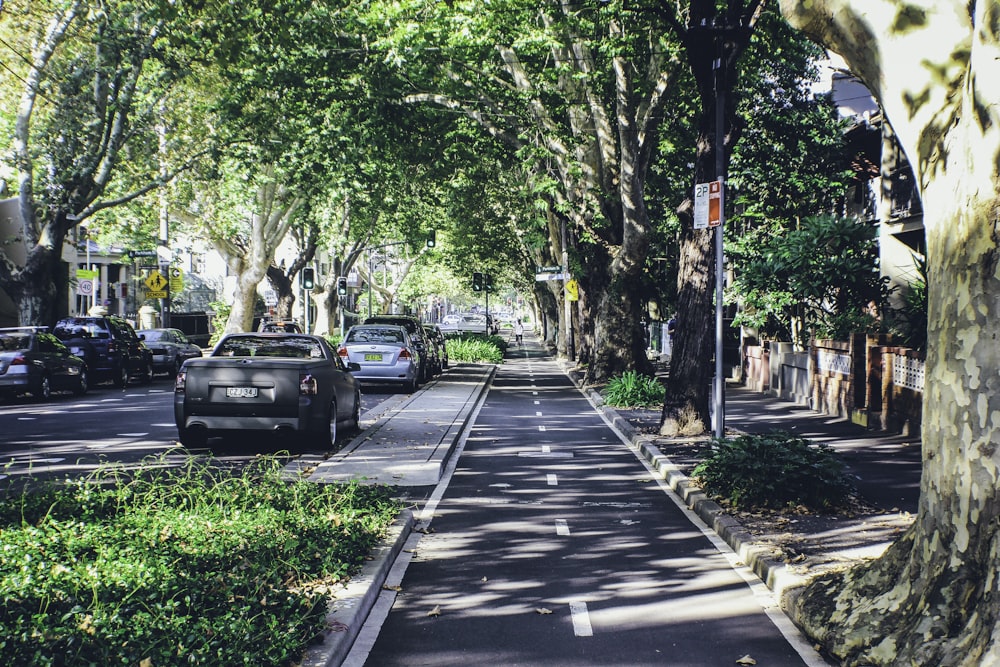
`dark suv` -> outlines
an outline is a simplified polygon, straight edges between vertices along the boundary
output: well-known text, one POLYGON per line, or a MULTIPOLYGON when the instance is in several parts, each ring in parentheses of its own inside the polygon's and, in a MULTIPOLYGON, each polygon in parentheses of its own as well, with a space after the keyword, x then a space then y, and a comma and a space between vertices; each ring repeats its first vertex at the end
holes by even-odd
POLYGON ((421 323, 417 318, 411 316, 397 315, 377 315, 366 319, 364 324, 387 324, 405 327, 410 336, 412 344, 417 350, 421 360, 419 378, 418 383, 426 383, 436 374, 440 372, 440 361, 437 357, 435 347, 431 344, 421 323))
POLYGON ((112 380, 116 386, 123 387, 132 379, 147 383, 151 381, 153 376, 152 354, 125 319, 113 316, 66 317, 57 323, 53 332, 76 355, 85 360, 92 378, 112 380))

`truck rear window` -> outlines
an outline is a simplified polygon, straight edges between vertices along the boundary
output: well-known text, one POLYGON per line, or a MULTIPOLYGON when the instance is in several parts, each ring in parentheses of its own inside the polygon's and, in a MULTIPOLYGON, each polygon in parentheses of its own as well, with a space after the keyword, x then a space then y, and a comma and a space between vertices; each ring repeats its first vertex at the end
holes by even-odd
POLYGON ((222 341, 213 353, 213 356, 242 357, 263 357, 309 359, 324 358, 323 350, 316 341, 308 338, 291 336, 282 337, 230 336, 222 341))

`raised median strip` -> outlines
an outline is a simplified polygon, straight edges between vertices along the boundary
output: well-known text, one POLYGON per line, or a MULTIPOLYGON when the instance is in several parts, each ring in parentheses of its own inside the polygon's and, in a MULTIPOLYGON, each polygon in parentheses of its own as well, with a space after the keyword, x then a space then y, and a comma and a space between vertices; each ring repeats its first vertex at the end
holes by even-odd
POLYGON ((361 482, 397 486, 431 486, 436 484, 461 432, 467 423, 478 400, 487 387, 496 367, 492 365, 462 364, 454 367, 438 379, 382 414, 373 426, 357 437, 343 450, 317 466, 308 479, 318 482, 357 480, 361 482))

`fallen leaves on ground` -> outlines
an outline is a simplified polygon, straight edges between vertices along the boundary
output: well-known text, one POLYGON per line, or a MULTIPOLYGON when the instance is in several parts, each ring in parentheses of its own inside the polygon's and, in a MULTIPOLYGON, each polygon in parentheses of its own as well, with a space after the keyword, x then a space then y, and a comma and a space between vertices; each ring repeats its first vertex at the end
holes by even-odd
POLYGON ((426 614, 429 617, 437 617, 441 615, 440 605, 436 605, 435 607, 426 614))
POLYGON ((749 655, 746 655, 736 661, 736 664, 748 666, 756 665, 758 662, 749 655))

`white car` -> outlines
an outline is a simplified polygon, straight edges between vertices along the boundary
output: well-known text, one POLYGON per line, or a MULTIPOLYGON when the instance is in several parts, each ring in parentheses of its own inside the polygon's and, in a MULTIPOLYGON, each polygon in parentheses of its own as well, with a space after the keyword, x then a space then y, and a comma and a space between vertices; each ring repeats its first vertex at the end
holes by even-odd
POLYGON ((353 372, 354 377, 362 383, 397 383, 402 384, 406 392, 414 392, 420 383, 420 362, 419 353, 413 344, 405 327, 386 324, 366 324, 350 327, 338 349, 338 354, 345 363, 357 363, 361 369, 353 372))

